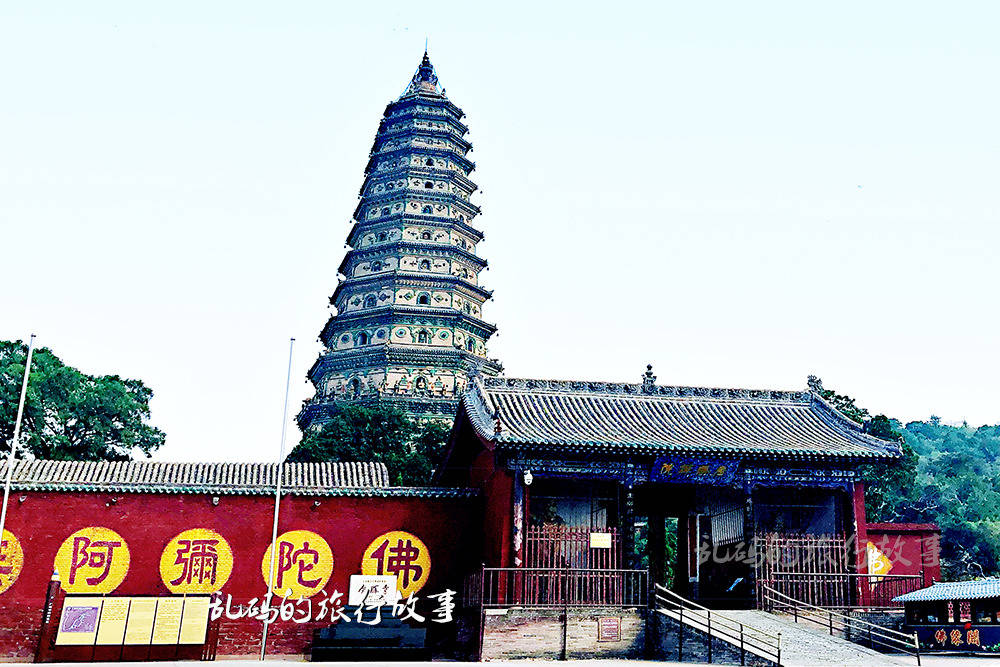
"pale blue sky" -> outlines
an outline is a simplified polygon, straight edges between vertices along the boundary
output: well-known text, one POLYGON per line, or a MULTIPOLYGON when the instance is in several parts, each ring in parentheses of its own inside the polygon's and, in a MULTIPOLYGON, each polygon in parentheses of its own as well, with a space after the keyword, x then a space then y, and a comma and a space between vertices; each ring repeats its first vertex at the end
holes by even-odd
POLYGON ((288 337, 296 336, 293 403, 312 393, 303 376, 313 362, 371 142, 385 104, 399 95, 420 58, 425 36, 443 85, 468 116, 487 241, 479 247, 491 264, 483 282, 496 293, 485 314, 501 328, 490 347, 510 375, 635 381, 651 361, 661 383, 801 389, 809 372, 871 409, 909 420, 938 414, 947 421, 1000 422, 998 281, 1000 149, 1000 3, 984 2, 804 2, 498 3, 489 9, 467 3, 193 2, 2 3, 0 10, 0 232, 4 285, 0 337, 25 338, 32 330, 71 365, 142 378, 154 389, 153 420, 169 433, 161 459, 268 459, 277 449, 288 337))

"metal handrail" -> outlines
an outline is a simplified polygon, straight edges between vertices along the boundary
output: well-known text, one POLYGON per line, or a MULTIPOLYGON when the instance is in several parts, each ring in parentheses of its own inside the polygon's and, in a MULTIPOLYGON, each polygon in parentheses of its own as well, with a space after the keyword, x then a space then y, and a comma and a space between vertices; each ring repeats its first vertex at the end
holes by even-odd
MULTIPOLYGON (((746 626, 742 622, 738 621, 685 598, 672 591, 656 583, 655 587, 657 591, 667 594, 689 609, 702 612, 712 612, 715 618, 721 619, 728 622, 732 626, 746 626)), ((750 627, 749 629, 754 631, 765 637, 777 640, 778 634, 771 634, 765 631, 750 627)))
POLYGON ((924 576, 920 574, 899 575, 846 572, 807 572, 790 570, 770 573, 765 577, 759 577, 758 581, 797 599, 810 602, 826 608, 844 607, 874 609, 902 609, 902 603, 892 602, 898 596, 915 590, 923 586, 924 576))
MULTIPOLYGON (((654 598, 658 604, 657 611, 676 613, 681 626, 685 623, 700 630, 705 631, 708 638, 708 649, 710 662, 712 649, 711 638, 716 637, 740 649, 741 664, 745 664, 745 653, 747 649, 780 665, 781 651, 781 633, 772 634, 719 613, 685 598, 659 584, 654 584, 654 598), (687 611, 688 618, 684 619, 687 611)), ((678 643, 678 660, 682 659, 683 636, 679 632, 678 643)))
POLYGON ((829 629, 829 633, 833 635, 835 629, 848 634, 852 628, 859 626, 866 630, 869 643, 873 649, 875 643, 907 653, 915 656, 919 667, 921 663, 919 643, 916 633, 908 634, 858 618, 849 616, 831 609, 825 608, 793 598, 764 584, 760 584, 770 610, 777 608, 790 608, 793 612, 795 622, 802 616, 803 620, 807 620, 829 629), (788 603, 776 603, 772 596, 784 598, 788 603), (826 622, 813 618, 809 615, 826 616, 826 622), (839 627, 835 627, 834 618, 838 620, 839 627), (806 614, 799 614, 802 609, 807 610, 806 614))

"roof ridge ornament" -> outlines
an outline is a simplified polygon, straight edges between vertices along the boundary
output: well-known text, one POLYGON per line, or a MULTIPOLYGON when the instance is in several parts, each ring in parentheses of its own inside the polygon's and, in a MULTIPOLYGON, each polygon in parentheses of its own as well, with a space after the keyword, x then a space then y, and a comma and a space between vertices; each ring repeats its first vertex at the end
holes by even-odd
POLYGON ((807 386, 809 391, 818 395, 822 395, 824 391, 821 378, 815 375, 811 374, 807 377, 807 386))
POLYGON ((642 378, 642 388, 643 392, 648 394, 655 393, 656 389, 656 377, 653 373, 651 364, 647 364, 646 370, 642 378))
POLYGON ((497 404, 494 409, 493 413, 494 425, 494 435, 499 436, 503 429, 501 422, 501 413, 499 404, 497 404))

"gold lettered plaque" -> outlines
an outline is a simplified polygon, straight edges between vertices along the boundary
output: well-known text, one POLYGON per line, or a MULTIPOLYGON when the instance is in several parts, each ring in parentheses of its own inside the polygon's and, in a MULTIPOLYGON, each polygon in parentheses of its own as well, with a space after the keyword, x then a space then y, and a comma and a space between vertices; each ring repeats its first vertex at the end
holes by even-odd
POLYGON ((132 598, 130 610, 124 636, 124 645, 146 645, 150 644, 157 606, 157 598, 132 598))
POLYGON ((56 645, 93 645, 96 638, 102 603, 102 597, 67 597, 64 603, 56 638, 56 645))
POLYGON ((155 645, 176 644, 178 640, 184 603, 183 598, 159 598, 156 611, 151 643, 155 645))
POLYGON ((201 644, 205 642, 209 617, 209 597, 195 597, 184 599, 184 605, 183 616, 180 629, 178 644, 201 644))
POLYGON ((96 639, 96 645, 122 645, 124 638, 131 598, 104 598, 96 639))

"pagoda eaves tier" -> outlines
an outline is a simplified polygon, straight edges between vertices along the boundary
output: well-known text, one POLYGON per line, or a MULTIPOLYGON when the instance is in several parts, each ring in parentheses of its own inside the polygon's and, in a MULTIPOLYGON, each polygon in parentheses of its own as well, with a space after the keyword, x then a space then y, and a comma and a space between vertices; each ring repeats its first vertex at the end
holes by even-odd
POLYGON ((447 98, 426 55, 401 98, 387 105, 374 142, 347 242, 349 249, 338 270, 343 277, 330 300, 337 310, 320 334, 326 348, 308 374, 317 391, 298 417, 301 425, 307 429, 323 423, 337 401, 383 399, 396 403, 413 417, 452 418, 472 372, 494 375, 501 371, 500 363, 487 357, 487 342, 497 328, 483 319, 483 307, 493 294, 478 284, 487 262, 475 253, 483 234, 472 223, 481 210, 469 200, 478 187, 469 179, 475 165, 466 157, 472 146, 464 137, 468 129, 461 121, 465 113, 447 98))

